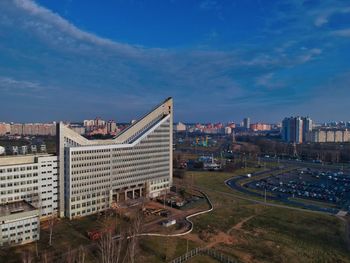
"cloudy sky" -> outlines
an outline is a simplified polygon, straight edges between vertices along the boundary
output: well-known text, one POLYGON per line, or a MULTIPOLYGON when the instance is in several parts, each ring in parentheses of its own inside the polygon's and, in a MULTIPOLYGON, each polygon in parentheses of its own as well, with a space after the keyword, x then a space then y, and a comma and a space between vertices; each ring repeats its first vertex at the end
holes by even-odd
POLYGON ((63 120, 76 121, 97 116, 118 121, 127 121, 142 114, 169 96, 175 97, 175 120, 188 122, 201 121, 239 121, 247 115, 254 121, 278 121, 288 115, 308 115, 317 121, 340 120, 350 120, 350 0, 229 0, 205 0, 201 1, 179 0, 108 0, 104 1, 88 0, 0 0, 0 121, 16 121, 21 122, 63 120))

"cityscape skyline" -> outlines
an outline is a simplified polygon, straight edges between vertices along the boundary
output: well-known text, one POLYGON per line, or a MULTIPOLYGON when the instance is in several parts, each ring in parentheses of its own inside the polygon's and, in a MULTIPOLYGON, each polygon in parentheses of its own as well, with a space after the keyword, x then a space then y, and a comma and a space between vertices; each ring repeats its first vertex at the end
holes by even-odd
POLYGON ((63 1, 63 5, 51 1, 10 0, 1 2, 0 27, 1 33, 0 58, 0 91, 2 95, 0 121, 37 122, 53 120, 82 119, 97 115, 107 119, 130 120, 164 97, 172 96, 176 102, 175 120, 189 122, 228 121, 232 119, 242 119, 246 116, 266 122, 277 121, 288 115, 311 116, 320 122, 349 118, 346 107, 349 103, 348 88, 350 60, 348 56, 350 23, 349 19, 350 5, 343 1, 288 1, 281 3, 274 1, 262 3, 258 0, 250 1, 222 2, 205 0, 196 2, 164 1, 150 4, 131 2, 111 2, 101 5, 93 1, 80 5, 80 1, 63 1), (187 15, 181 15, 184 9, 187 15))
POLYGON ((0 263, 37 262, 69 263, 218 262, 350 262, 350 88, 350 0, 152 0, 59 0, 0 0, 0 263))

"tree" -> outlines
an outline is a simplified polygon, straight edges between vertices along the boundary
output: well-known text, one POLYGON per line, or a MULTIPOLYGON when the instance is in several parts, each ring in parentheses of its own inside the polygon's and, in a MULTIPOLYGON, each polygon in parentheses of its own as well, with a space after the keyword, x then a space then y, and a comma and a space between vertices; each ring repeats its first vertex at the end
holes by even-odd
POLYGON ((135 257, 138 247, 139 235, 142 231, 143 223, 143 215, 141 211, 138 211, 135 216, 130 223, 129 227, 128 236, 129 241, 128 244, 128 256, 130 261, 128 262, 134 263, 135 261, 135 257))
POLYGON ((29 251, 25 250, 22 254, 22 263, 30 263, 34 262, 34 259, 32 253, 29 251))
POLYGON ((52 245, 53 229, 55 224, 56 216, 56 212, 55 214, 52 208, 52 213, 50 214, 48 219, 49 233, 49 246, 53 246, 52 245))
POLYGON ((105 263, 117 263, 119 262, 122 243, 122 237, 118 240, 114 240, 113 238, 112 231, 107 231, 109 232, 104 233, 100 239, 98 243, 98 247, 100 256, 100 261, 98 262, 105 263))

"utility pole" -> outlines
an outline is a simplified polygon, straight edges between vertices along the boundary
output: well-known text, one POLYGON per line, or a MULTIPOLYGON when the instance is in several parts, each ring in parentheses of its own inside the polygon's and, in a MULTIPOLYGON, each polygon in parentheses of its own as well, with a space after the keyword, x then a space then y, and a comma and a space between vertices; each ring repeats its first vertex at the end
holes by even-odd
POLYGON ((266 204, 266 189, 265 187, 264 196, 264 201, 266 204))

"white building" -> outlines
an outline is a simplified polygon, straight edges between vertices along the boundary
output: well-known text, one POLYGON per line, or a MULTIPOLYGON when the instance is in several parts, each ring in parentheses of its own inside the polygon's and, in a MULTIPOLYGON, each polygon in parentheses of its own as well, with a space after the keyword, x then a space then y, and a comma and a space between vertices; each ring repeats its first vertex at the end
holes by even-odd
POLYGON ((225 127, 224 132, 226 134, 232 134, 232 128, 230 127, 225 127))
POLYGON ((14 203, 4 204, 0 204, 0 246, 11 245, 17 245, 29 243, 34 241, 39 240, 40 234, 40 229, 39 210, 35 208, 27 202, 23 201, 13 202, 14 203))
POLYGON ((117 202, 142 196, 149 197, 155 197, 169 189, 172 183, 172 166, 173 106, 172 99, 168 98, 160 105, 117 135, 114 139, 106 140, 89 140, 81 136, 61 123, 58 124, 58 138, 59 173, 60 191, 59 210, 60 216, 71 218, 89 215, 107 209, 117 202))
POLYGON ((24 200, 31 204, 39 210, 41 217, 45 217, 57 212, 58 204, 58 181, 57 160, 57 156, 45 155, 18 155, 14 156, 4 156, 0 157, 0 205, 16 202, 24 200))
POLYGON ((178 132, 182 132, 186 131, 186 125, 180 122, 176 125, 175 130, 178 132))

